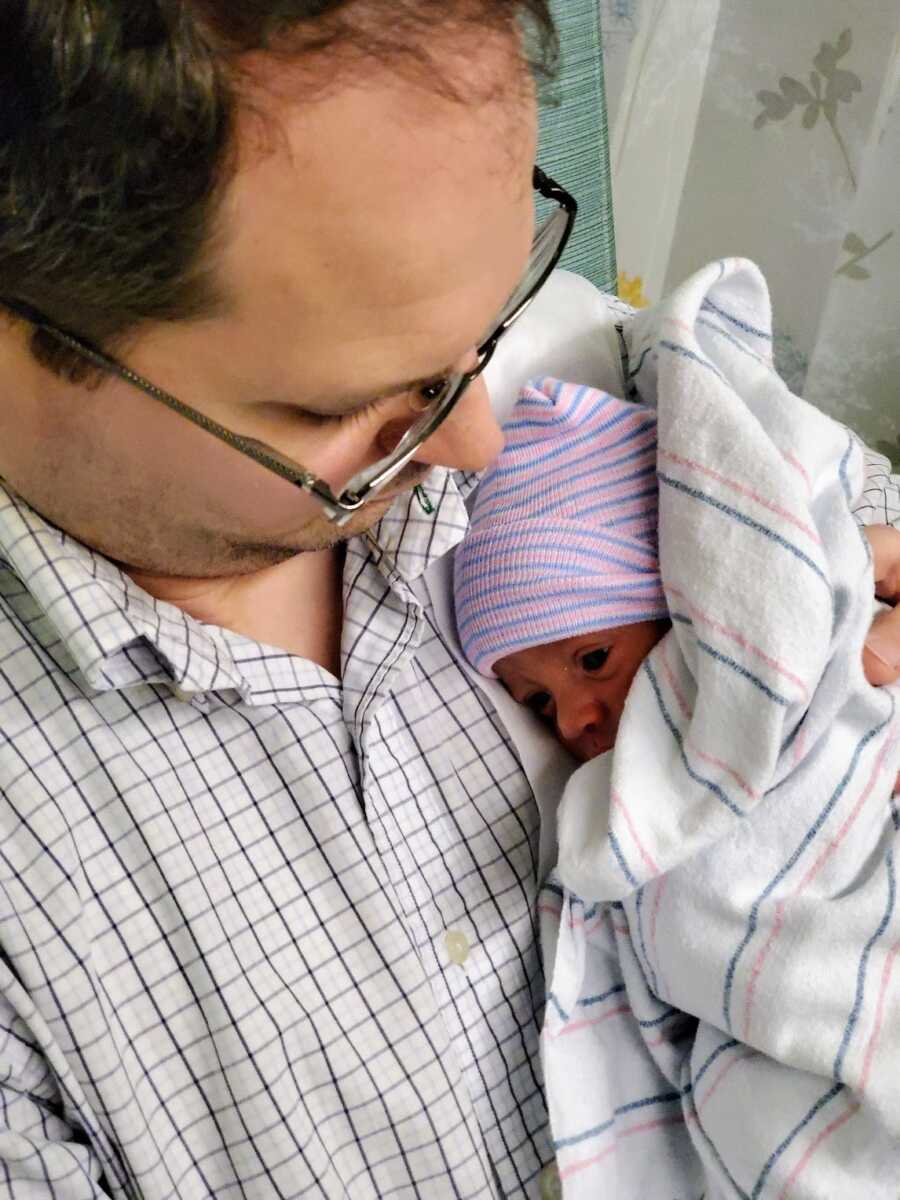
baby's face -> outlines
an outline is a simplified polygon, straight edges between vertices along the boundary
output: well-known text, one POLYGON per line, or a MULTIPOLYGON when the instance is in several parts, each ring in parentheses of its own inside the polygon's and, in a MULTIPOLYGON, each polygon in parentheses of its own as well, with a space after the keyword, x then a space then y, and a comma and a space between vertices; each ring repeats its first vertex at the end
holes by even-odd
POLYGON ((584 634, 514 652, 495 663, 494 670, 513 697, 530 708, 553 729, 559 739, 574 756, 585 762, 609 749, 613 745, 630 685, 641 663, 669 627, 668 621, 648 621, 594 633, 584 634))

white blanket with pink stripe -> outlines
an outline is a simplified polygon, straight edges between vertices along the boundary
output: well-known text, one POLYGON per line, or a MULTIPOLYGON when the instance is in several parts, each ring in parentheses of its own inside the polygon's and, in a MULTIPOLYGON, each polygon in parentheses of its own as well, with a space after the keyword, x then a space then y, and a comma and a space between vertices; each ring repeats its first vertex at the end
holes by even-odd
POLYGON ((891 793, 900 758, 897 688, 870 688, 862 673, 861 649, 872 615, 873 580, 868 550, 852 512, 864 485, 864 450, 846 429, 790 394, 773 369, 770 309, 766 285, 752 263, 730 259, 705 268, 657 307, 637 314, 625 329, 631 381, 639 397, 659 409, 660 566, 674 627, 645 662, 630 693, 615 749, 573 774, 560 809, 560 862, 541 902, 549 995, 542 1048, 552 1124, 565 1200, 724 1200, 896 1200, 900 1191, 900 909, 896 877, 900 816, 891 793))

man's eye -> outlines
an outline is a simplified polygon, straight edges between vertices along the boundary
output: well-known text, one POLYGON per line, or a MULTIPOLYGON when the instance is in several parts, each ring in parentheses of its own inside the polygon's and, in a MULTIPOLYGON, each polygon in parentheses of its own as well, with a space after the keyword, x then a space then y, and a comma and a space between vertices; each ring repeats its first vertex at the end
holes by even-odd
POLYGON ((581 666, 588 671, 596 671, 601 670, 606 663, 609 656, 609 650, 605 648, 600 648, 588 652, 581 657, 581 666))
POLYGON ((358 422, 362 422, 371 417, 388 398, 376 399, 366 405, 344 413, 320 413, 308 410, 294 410, 293 415, 305 423, 317 427, 329 427, 348 426, 358 422))
POLYGON ((442 375, 421 386, 414 395, 414 402, 423 408, 428 408, 443 396, 450 385, 450 378, 446 375, 442 375))
POLYGON ((547 709, 551 701, 551 697, 548 692, 543 691, 532 693, 523 700, 524 705, 537 715, 543 717, 547 717, 547 709))

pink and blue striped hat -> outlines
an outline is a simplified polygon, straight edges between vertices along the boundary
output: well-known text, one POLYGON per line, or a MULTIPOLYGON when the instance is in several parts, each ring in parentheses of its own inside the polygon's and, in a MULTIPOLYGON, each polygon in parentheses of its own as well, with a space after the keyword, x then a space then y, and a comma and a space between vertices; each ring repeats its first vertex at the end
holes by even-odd
POLYGON ((457 630, 466 658, 479 673, 492 677, 496 661, 515 651, 588 632, 667 617, 668 612, 661 583, 657 549, 658 489, 656 477, 656 415, 648 406, 622 401, 596 389, 546 378, 524 388, 505 427, 505 449, 479 486, 468 535, 456 551, 454 577, 457 630))

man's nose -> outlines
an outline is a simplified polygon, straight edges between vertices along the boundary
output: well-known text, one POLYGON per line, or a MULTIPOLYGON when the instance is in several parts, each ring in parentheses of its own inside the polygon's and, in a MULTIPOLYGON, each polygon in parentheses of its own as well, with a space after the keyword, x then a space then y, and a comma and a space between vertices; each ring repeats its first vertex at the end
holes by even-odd
MULTIPOLYGON (((469 384, 448 415, 431 436, 419 447, 414 456, 415 461, 429 465, 440 465, 468 471, 482 470, 491 464, 502 451, 504 440, 499 424, 491 408, 489 396, 483 377, 479 376, 469 384)), ((392 413, 379 430, 377 440, 381 453, 390 453, 421 414, 413 403, 405 400, 406 407, 392 413)), ((478 358, 474 348, 455 365, 460 372, 473 369, 478 358)))
POLYGON ((504 439, 498 422, 491 408, 488 392, 483 377, 479 376, 467 388, 450 413, 434 433, 414 454, 417 461, 431 465, 441 465, 468 471, 482 470, 491 464, 501 453, 504 439))

